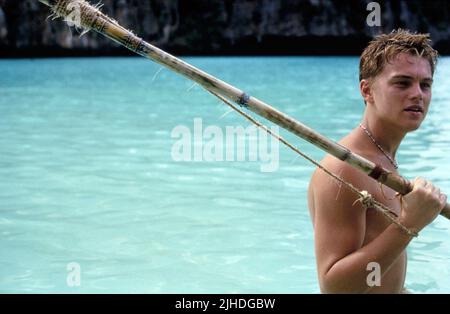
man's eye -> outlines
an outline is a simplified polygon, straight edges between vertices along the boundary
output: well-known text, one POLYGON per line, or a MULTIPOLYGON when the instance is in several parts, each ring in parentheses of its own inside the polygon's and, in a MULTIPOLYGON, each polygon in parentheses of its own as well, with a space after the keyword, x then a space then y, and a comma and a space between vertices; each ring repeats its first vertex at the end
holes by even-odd
POLYGON ((423 89, 427 89, 431 88, 431 84, 427 83, 422 83, 421 86, 423 89))
POLYGON ((409 82, 405 81, 398 81, 400 82, 396 82, 395 84, 401 87, 405 87, 409 86, 409 82))

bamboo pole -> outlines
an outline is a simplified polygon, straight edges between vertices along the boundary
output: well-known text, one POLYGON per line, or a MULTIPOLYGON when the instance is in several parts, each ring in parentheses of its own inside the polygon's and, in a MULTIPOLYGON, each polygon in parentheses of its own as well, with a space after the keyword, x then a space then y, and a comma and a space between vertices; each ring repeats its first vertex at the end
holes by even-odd
MULTIPOLYGON (((369 176, 403 195, 411 191, 411 183, 400 175, 393 173, 374 163, 354 153, 345 147, 329 139, 291 117, 281 112, 260 100, 247 94, 243 91, 183 61, 148 43, 120 25, 114 20, 104 14, 84 0, 38 0, 51 8, 57 17, 69 18, 72 23, 87 30, 93 30, 107 37, 140 55, 156 62, 180 74, 197 83, 206 89, 232 100, 240 105, 265 118, 316 146, 326 152, 362 171, 369 176)), ((450 220, 450 206, 448 202, 440 214, 450 220)))

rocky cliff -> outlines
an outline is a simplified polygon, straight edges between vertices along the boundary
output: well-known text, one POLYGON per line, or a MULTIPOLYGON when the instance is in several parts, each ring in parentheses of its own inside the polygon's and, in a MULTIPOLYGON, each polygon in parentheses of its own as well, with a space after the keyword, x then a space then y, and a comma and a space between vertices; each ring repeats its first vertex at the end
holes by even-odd
MULTIPOLYGON (((376 1, 380 6, 381 26, 368 26, 367 17, 371 12, 367 10, 368 0, 103 0, 102 10, 139 35, 162 48, 178 54, 347 54, 358 53, 371 37, 376 33, 390 31, 394 28, 402 27, 431 34, 437 48, 442 53, 450 53, 450 0, 394 0, 376 1)), ((61 21, 48 19, 49 9, 36 0, 0 0, 0 56, 87 54, 102 55, 127 54, 124 49, 94 33, 90 33, 81 37, 61 21)))

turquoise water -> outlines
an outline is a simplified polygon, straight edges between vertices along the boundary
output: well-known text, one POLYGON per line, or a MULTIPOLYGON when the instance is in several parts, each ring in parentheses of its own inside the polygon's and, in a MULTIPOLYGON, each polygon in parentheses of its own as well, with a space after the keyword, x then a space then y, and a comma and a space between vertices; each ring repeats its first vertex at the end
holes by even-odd
MULTIPOLYGON (((259 161, 175 162, 170 154, 175 140, 171 135, 172 130, 181 124, 193 130, 194 118, 201 118, 204 126, 249 126, 244 120, 197 86, 151 62, 138 58, 0 60, 0 292, 75 293, 317 293, 312 227, 309 219, 306 201, 306 190, 313 167, 284 147, 280 147, 279 170, 261 173, 259 161), (68 269, 69 262, 78 264, 80 281, 73 284, 74 269, 68 269)), ((243 89, 336 140, 357 125, 363 109, 358 90, 357 73, 358 58, 273 57, 269 58, 185 58, 189 62, 243 89)), ((450 116, 450 58, 442 58, 436 76, 433 103, 428 117, 421 130, 408 136, 399 151, 400 172, 407 177, 424 176, 432 180, 445 191, 449 192, 450 116)), ((439 218, 409 245, 408 288, 414 292, 450 292, 450 221, 439 218)), ((317 159, 323 158, 323 152, 288 135, 297 146, 317 159)))

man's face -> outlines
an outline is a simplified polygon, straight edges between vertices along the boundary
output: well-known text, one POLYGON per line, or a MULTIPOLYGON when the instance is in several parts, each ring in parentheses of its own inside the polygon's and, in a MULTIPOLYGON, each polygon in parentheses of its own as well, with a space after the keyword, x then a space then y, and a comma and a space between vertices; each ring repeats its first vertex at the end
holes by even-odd
POLYGON ((370 87, 369 96, 365 96, 366 101, 368 106, 373 106, 372 111, 378 118, 403 129, 406 132, 417 130, 427 114, 432 95, 432 73, 430 64, 426 58, 415 56, 405 53, 400 53, 384 66, 383 70, 378 76, 374 78, 370 87))

